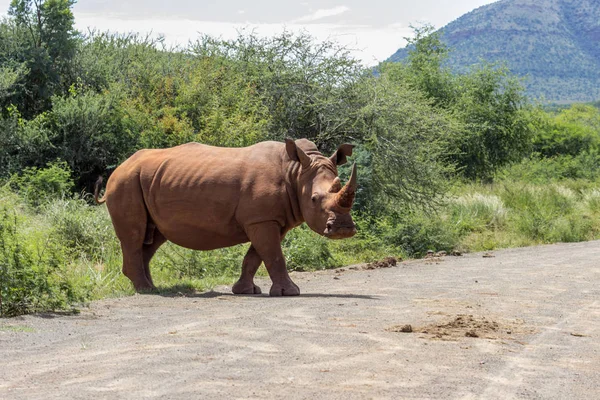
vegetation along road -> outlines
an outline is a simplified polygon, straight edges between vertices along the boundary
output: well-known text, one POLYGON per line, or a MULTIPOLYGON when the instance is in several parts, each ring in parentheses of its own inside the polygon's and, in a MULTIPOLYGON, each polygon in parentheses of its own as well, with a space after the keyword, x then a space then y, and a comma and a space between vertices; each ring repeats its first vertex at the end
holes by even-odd
POLYGON ((232 296, 228 287, 217 287, 214 291, 185 296, 142 295, 98 301, 78 315, 42 314, 3 320, 0 332, 0 398, 171 398, 440 398, 531 399, 600 398, 600 265, 600 241, 572 244, 560 244, 457 256, 432 257, 383 269, 365 265, 318 272, 297 273, 294 278, 305 289, 302 296, 294 298, 270 298, 266 295, 232 296))

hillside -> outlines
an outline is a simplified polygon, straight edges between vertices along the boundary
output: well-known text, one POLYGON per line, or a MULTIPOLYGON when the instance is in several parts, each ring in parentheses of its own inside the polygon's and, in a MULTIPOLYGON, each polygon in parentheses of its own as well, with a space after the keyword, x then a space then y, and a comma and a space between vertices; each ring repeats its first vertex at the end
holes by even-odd
MULTIPOLYGON (((556 102, 591 101, 600 99, 600 2, 596 0, 503 0, 479 8, 462 16, 442 29, 444 42, 451 48, 448 64, 454 71, 461 72, 482 60, 493 62, 506 62, 512 72, 520 76, 528 76, 526 83, 528 94, 556 102)), ((406 58, 408 49, 400 49, 388 60, 400 61, 406 58)))

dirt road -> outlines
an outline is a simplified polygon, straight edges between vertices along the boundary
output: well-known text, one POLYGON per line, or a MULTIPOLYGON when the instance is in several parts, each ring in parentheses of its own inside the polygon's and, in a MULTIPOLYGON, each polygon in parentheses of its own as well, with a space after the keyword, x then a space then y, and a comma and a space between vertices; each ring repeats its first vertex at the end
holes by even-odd
MULTIPOLYGON (((497 251, 487 258, 483 253, 402 263, 396 267, 371 270, 361 268, 293 275, 304 295, 294 298, 270 298, 266 296, 234 297, 226 286, 191 297, 165 297, 158 295, 142 295, 96 302, 77 316, 31 316, 0 321, 0 399, 136 399, 143 398, 194 399, 250 398, 333 399, 375 398, 528 399, 600 399, 600 241, 497 251)), ((268 282, 259 282, 267 293, 268 282)))

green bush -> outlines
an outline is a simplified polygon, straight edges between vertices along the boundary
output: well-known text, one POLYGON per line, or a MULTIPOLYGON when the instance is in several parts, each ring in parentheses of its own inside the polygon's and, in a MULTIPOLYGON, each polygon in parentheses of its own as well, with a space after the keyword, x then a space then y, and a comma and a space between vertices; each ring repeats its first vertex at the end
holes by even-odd
POLYGON ((292 230, 287 234, 282 244, 284 254, 288 268, 294 270, 300 271, 325 269, 340 266, 336 261, 329 247, 329 243, 327 239, 313 232, 304 224, 299 227, 292 230))
POLYGON ((29 204, 35 207, 54 199, 69 197, 74 186, 71 176, 71 170, 65 162, 60 161, 56 161, 47 164, 46 168, 39 169, 34 167, 24 169, 22 173, 18 175, 13 175, 10 180, 11 186, 18 191, 21 196, 27 200, 29 204))
POLYGON ((83 198, 77 199, 58 199, 45 205, 40 211, 45 219, 50 225, 57 240, 67 248, 71 250, 78 256, 84 255, 94 260, 101 259, 106 252, 118 251, 119 246, 110 220, 106 208, 102 207, 90 207, 83 198))
POLYGON ((380 223, 380 228, 383 241, 403 250, 404 253, 412 257, 423 257, 429 250, 438 251, 451 251, 459 244, 459 236, 449 220, 432 210, 430 212, 422 211, 414 211, 406 215, 390 221, 384 221, 380 223))
POLYGON ((539 184, 580 179, 594 182, 600 178, 600 154, 593 152, 584 152, 575 156, 568 155, 564 155, 545 158, 535 154, 516 163, 506 167, 496 173, 496 180, 504 182, 526 182, 535 184, 539 184))
POLYGON ((68 258, 65 250, 60 243, 53 239, 49 231, 40 227, 27 227, 21 216, 3 204, 0 209, 0 316, 4 317, 37 311, 42 311, 63 309, 74 303, 86 300, 85 288, 80 286, 70 278, 68 271, 68 258))
POLYGON ((600 141, 599 133, 600 131, 600 110, 590 105, 576 104, 569 108, 561 111, 556 115, 546 114, 542 116, 542 120, 533 139, 534 151, 538 152, 545 157, 562 156, 569 155, 575 157, 582 153, 597 152, 600 141))

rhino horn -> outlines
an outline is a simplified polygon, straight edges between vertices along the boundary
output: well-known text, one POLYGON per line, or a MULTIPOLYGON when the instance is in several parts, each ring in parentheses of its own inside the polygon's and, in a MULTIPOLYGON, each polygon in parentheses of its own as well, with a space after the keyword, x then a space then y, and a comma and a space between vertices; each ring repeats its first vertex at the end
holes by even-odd
POLYGON ((339 191, 336 200, 338 206, 348 209, 351 208, 353 203, 356 192, 357 184, 357 180, 356 163, 352 166, 352 170, 350 178, 346 185, 339 191))
POLYGON ((332 183, 332 184, 329 190, 329 193, 338 193, 342 188, 341 182, 339 178, 340 177, 336 177, 332 183))

